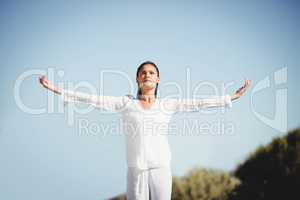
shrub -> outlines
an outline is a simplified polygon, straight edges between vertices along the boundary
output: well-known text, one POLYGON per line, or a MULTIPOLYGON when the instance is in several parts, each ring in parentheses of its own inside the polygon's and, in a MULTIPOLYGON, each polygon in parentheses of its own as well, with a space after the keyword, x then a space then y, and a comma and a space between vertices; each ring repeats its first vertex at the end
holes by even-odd
POLYGON ((244 163, 239 165, 233 174, 241 180, 241 185, 234 190, 231 195, 231 199, 236 200, 251 200, 255 199, 258 200, 262 199, 266 200, 283 199, 294 199, 298 194, 297 190, 300 185, 300 129, 297 129, 290 132, 285 136, 276 138, 268 145, 259 147, 244 163))

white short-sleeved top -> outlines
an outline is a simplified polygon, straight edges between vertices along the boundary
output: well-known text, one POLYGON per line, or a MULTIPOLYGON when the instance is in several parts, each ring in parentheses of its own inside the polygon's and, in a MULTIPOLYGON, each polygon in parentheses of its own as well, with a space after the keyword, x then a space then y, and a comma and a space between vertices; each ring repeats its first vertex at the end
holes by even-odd
POLYGON ((127 167, 135 167, 139 169, 145 169, 163 166, 169 166, 171 161, 171 154, 169 144, 167 138, 168 124, 173 114, 179 112, 196 112, 202 109, 214 107, 232 107, 232 103, 230 95, 217 96, 212 98, 192 99, 187 99, 157 98, 150 108, 144 109, 137 98, 131 95, 117 96, 92 95, 86 93, 67 90, 62 89, 62 94, 61 96, 65 106, 67 102, 81 102, 89 104, 101 110, 116 112, 120 112, 122 117, 122 130, 126 137, 126 149, 127 167))

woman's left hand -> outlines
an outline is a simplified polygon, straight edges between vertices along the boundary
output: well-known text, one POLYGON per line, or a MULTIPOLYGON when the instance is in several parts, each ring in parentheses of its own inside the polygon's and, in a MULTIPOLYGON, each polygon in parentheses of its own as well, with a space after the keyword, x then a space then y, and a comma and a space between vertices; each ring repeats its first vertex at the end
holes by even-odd
POLYGON ((250 86, 251 84, 251 80, 245 80, 245 82, 243 86, 238 89, 235 93, 235 95, 234 93, 231 97, 231 100, 234 100, 240 98, 250 86))

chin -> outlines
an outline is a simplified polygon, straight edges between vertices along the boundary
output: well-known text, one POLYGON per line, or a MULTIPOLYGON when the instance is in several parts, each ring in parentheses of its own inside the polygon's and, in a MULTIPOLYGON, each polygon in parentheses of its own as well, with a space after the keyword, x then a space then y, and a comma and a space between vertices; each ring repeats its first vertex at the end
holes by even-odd
POLYGON ((143 87, 144 86, 146 88, 151 89, 155 87, 155 84, 151 83, 144 83, 143 87))

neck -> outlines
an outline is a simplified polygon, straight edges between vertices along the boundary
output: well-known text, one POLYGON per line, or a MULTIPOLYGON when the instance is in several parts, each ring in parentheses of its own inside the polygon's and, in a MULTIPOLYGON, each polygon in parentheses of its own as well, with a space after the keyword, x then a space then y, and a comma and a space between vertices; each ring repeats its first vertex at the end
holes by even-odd
POLYGON ((152 91, 146 91, 142 92, 142 94, 138 95, 138 99, 143 100, 149 102, 153 102, 155 99, 156 98, 154 92, 152 91))

